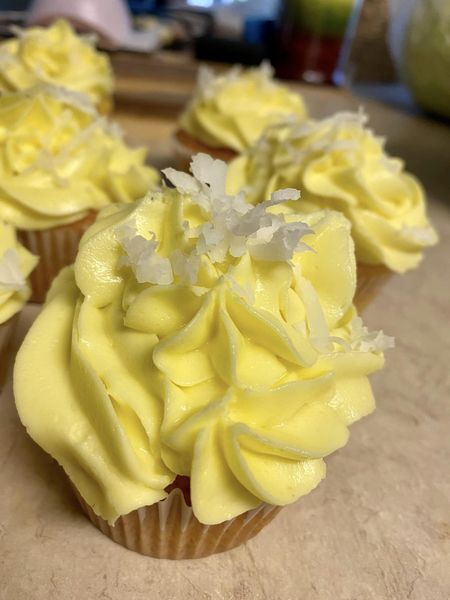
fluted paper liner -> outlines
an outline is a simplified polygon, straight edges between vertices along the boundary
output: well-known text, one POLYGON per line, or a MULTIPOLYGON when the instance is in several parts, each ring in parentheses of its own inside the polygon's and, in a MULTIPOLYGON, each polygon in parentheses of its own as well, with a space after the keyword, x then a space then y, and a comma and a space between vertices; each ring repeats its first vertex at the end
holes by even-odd
POLYGON ((367 265, 359 263, 357 265, 357 285, 354 299, 354 303, 357 309, 361 310, 367 306, 377 295, 387 281, 393 274, 388 268, 382 265, 367 265))
POLYGON ((12 350, 14 335, 17 325, 19 317, 19 312, 11 317, 5 322, 0 325, 0 392, 3 387, 5 381, 12 350))
POLYGON ((194 559, 229 550, 240 545, 253 537, 276 516, 282 507, 265 504, 223 523, 215 525, 204 525, 194 516, 192 508, 186 504, 183 494, 180 489, 173 489, 166 499, 153 505, 140 508, 126 515, 119 517, 113 527, 97 515, 74 488, 77 497, 84 512, 96 527, 115 542, 133 551, 156 558, 179 559, 194 559))
POLYGON ((39 262, 30 276, 30 281, 32 288, 32 294, 30 301, 40 303, 45 301, 46 294, 53 280, 62 268, 73 263, 76 257, 80 240, 82 236, 95 219, 96 213, 92 211, 84 218, 74 223, 43 230, 18 230, 18 237, 21 243, 33 253, 39 256, 39 262))

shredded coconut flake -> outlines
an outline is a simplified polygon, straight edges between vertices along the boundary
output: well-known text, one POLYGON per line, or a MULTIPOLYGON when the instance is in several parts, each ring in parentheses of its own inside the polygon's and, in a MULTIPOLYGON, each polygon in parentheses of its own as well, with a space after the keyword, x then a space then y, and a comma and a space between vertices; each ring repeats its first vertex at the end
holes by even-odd
POLYGON ((190 175, 186 173, 178 171, 170 167, 161 171, 165 176, 174 186, 180 193, 187 194, 194 194, 200 191, 200 187, 197 181, 190 175))
POLYGON ((40 94, 51 96, 57 100, 75 108, 92 116, 97 116, 98 114, 96 109, 90 98, 86 94, 67 89, 53 84, 45 83, 40 83, 29 89, 25 92, 27 96, 32 97, 38 96, 40 94))
POLYGON ((210 196, 213 198, 218 198, 225 195, 226 178, 227 168, 226 163, 220 160, 216 160, 204 153, 199 153, 194 156, 190 165, 190 169, 195 179, 208 187, 210 196))
POLYGON ((303 301, 305 309, 311 342, 318 351, 323 353, 332 351, 332 346, 326 321, 319 299, 315 290, 311 283, 300 274, 300 270, 296 268, 296 289, 303 301))
POLYGON ((12 248, 8 248, 0 258, 0 289, 3 291, 21 291, 27 285, 20 269, 20 263, 19 256, 16 250, 12 248))
POLYGON ((173 281, 173 272, 171 262, 168 258, 161 257, 157 252, 158 243, 154 234, 150 232, 150 239, 147 239, 139 234, 136 225, 131 223, 126 223, 116 229, 116 238, 125 250, 126 254, 122 261, 122 265, 130 266, 134 271, 136 278, 139 283, 149 283, 163 285, 170 285, 173 281))
POLYGON ((382 352, 388 349, 395 347, 395 338, 386 335, 381 331, 370 332, 366 326, 364 326, 362 319, 359 317, 354 317, 351 324, 352 332, 350 342, 351 349, 355 351, 368 352, 382 352))
POLYGON ((200 263, 200 257, 193 254, 186 254, 177 249, 172 253, 170 258, 174 274, 178 277, 181 282, 185 282, 191 284, 195 284, 197 280, 200 263))
POLYGON ((192 229, 187 222, 183 222, 184 238, 190 249, 186 253, 179 249, 166 258, 158 257, 157 250, 158 244, 153 234, 147 239, 137 234, 135 226, 123 225, 118 233, 118 238, 127 255, 126 261, 133 269, 139 281, 154 283, 172 282, 175 275, 179 280, 192 284, 196 282, 201 256, 206 255, 212 263, 223 263, 228 255, 238 259, 247 252, 255 259, 271 261, 290 261, 295 252, 309 250, 308 246, 300 241, 303 235, 312 232, 307 225, 301 222, 285 222, 284 215, 278 215, 267 212, 270 207, 288 200, 297 200, 301 194, 295 189, 284 189, 272 194, 271 199, 256 206, 246 203, 244 192, 234 196, 227 196, 225 190, 227 166, 224 162, 201 153, 194 156, 191 164, 192 176, 169 168, 162 172, 181 194, 190 196, 189 200, 200 206, 206 217, 206 222, 192 229))
POLYGON ((271 198, 271 202, 278 203, 291 200, 295 201, 300 198, 300 191, 292 188, 281 189, 276 191, 272 193, 271 198))
POLYGON ((416 243, 420 245, 425 246, 433 245, 436 241, 436 234, 434 230, 430 227, 424 227, 424 228, 409 226, 403 226, 401 230, 401 234, 416 243))

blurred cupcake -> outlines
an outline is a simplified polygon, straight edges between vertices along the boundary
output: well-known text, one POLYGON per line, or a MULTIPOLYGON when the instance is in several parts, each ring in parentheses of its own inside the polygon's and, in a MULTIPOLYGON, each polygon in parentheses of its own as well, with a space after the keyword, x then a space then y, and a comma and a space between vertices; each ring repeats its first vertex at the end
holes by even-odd
POLYGON ((288 116, 294 116, 300 119, 306 117, 306 108, 300 95, 289 90, 272 79, 272 70, 267 63, 258 68, 244 70, 236 66, 226 73, 218 75, 206 67, 200 67, 197 89, 190 104, 181 116, 178 129, 175 135, 175 149, 179 167, 187 171, 190 159, 197 152, 206 152, 215 157, 227 162, 256 142, 265 128, 288 116))
POLYGON ((158 173, 144 164, 146 152, 144 148, 131 149, 124 144, 117 126, 99 117, 94 108, 79 96, 58 88, 45 86, 0 96, 0 148, 1 166, 0 189, 0 218, 12 223, 19 231, 19 237, 26 247, 42 258, 32 277, 33 300, 42 301, 53 278, 62 267, 73 262, 81 235, 95 218, 97 210, 112 202, 129 202, 141 197, 150 187, 158 182, 158 173))
POLYGON ((8 366, 14 332, 16 327, 19 313, 30 296, 31 290, 27 278, 39 260, 19 244, 13 227, 0 220, 0 392, 3 386, 8 366))
POLYGON ((228 187, 231 192, 246 187, 249 201, 254 204, 262 201, 280 187, 294 187, 301 190, 301 201, 294 205, 287 203, 283 209, 309 212, 325 208, 341 211, 351 221, 358 268, 358 286, 354 303, 360 308, 369 302, 391 273, 403 273, 418 266, 422 258, 424 248, 437 243, 437 235, 427 218, 424 192, 419 182, 405 171, 402 160, 390 157, 384 152, 383 139, 374 136, 373 132, 365 127, 366 118, 363 114, 339 113, 322 121, 291 122, 272 127, 255 146, 234 161, 229 168, 228 187))
POLYGON ((281 190, 267 203, 253 207, 241 196, 225 196, 226 164, 198 154, 192 162, 193 176, 168 169, 164 173, 176 188, 155 192, 133 205, 106 207, 83 238, 75 265, 62 271, 52 286, 45 306, 27 336, 16 360, 15 395, 20 418, 33 439, 60 463, 73 484, 85 512, 99 529, 118 543, 146 555, 169 558, 195 558, 234 547, 255 535, 279 510, 314 489, 325 475, 325 457, 348 442, 348 425, 374 410, 374 402, 367 375, 383 366, 383 349, 391 344, 381 333, 368 333, 351 305, 356 283, 354 249, 348 221, 338 213, 325 211, 308 215, 303 223, 296 215, 278 216, 266 211, 273 204, 298 197, 296 190, 281 190))
POLYGON ((113 76, 112 69, 107 55, 97 51, 91 39, 86 36, 78 36, 67 21, 60 19, 47 28, 37 27, 16 31, 16 37, 0 43, 0 93, 25 90, 39 84, 52 84, 76 92, 85 94, 101 113, 108 113, 112 110, 113 76))

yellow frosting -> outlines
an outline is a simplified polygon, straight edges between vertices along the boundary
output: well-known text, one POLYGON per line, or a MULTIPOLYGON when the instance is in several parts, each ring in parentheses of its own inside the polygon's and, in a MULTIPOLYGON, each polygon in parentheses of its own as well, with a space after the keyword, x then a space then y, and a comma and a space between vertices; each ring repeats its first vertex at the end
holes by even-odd
POLYGON ((0 324, 5 322, 22 308, 30 296, 31 290, 27 278, 37 263, 38 259, 20 244, 18 243, 15 231, 13 226, 0 220, 0 324))
MULTIPOLYGON (((27 336, 17 358, 15 373, 15 396, 20 417, 33 439, 57 459, 95 513, 112 522, 120 515, 166 497, 165 487, 179 474, 190 476, 193 512, 202 523, 221 523, 265 502, 285 506, 313 489, 325 475, 325 457, 348 442, 348 425, 373 410, 374 402, 367 375, 383 366, 383 349, 390 341, 381 334, 367 333, 351 304, 356 285, 354 251, 347 220, 337 212, 315 212, 300 222, 298 216, 278 216, 266 212, 271 203, 253 207, 241 197, 225 197, 225 164, 197 154, 191 167, 195 178, 169 169, 164 172, 177 188, 152 193, 139 203, 105 208, 83 238, 74 267, 63 271, 52 287, 45 306, 27 336)), ((299 195, 293 190, 285 190, 273 195, 272 204, 299 195)))
POLYGON ((0 216, 20 229, 44 229, 73 222, 85 217, 90 210, 96 211, 112 202, 129 202, 141 197, 158 179, 157 172, 144 164, 146 152, 144 148, 130 149, 123 143, 118 127, 98 115, 89 103, 84 103, 79 97, 60 88, 38 87, 26 92, 17 92, 0 96, 0 216))
POLYGON ((301 190, 302 199, 299 205, 302 211, 313 211, 324 208, 339 210, 351 221, 358 263, 381 264, 393 271, 402 273, 417 266, 421 260, 423 248, 436 243, 438 237, 426 217, 424 192, 419 182, 404 170, 403 161, 385 155, 382 140, 364 127, 365 119, 361 114, 342 113, 323 120, 284 124, 272 127, 253 148, 233 161, 229 170, 228 187, 231 192, 246 187, 251 203, 261 202, 275 189, 282 187, 294 187, 301 190))
POLYGON ((24 90, 41 83, 57 85, 76 92, 86 94, 94 104, 99 107, 111 96, 113 88, 113 75, 108 56, 97 51, 91 41, 86 37, 78 36, 67 21, 60 19, 47 28, 38 27, 17 31, 16 37, 0 44, 0 92, 24 90))
POLYGON ((270 71, 265 65, 257 69, 250 69, 243 71, 236 67, 226 74, 215 76, 207 67, 200 70, 197 90, 193 99, 181 118, 180 127, 196 139, 214 148, 225 147, 241 152, 256 142, 265 128, 289 116, 304 118, 307 113, 301 96, 272 80, 270 71))

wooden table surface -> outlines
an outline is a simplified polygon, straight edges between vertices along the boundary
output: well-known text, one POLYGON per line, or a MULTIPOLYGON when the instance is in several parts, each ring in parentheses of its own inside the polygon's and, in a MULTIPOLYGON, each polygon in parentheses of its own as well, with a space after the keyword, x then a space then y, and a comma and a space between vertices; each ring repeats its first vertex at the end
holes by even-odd
MULTIPOLYGON (((397 337, 397 349, 388 352, 386 368, 372 379, 378 406, 376 413, 353 426, 349 445, 329 458, 327 479, 313 492, 285 510, 257 537, 231 552, 195 561, 170 561, 147 558, 121 548, 102 535, 81 514, 55 463, 27 437, 16 414, 9 380, 0 398, 0 600, 307 600, 446 600, 450 599, 450 418, 449 337, 450 298, 449 287, 450 227, 450 135, 448 127, 402 114, 372 102, 364 102, 376 132, 389 136, 388 149, 405 158, 410 169, 422 178, 430 193, 430 215, 441 236, 441 243, 428 251, 422 267, 403 277, 394 277, 364 316, 369 325, 397 337)), ((131 68, 128 57, 116 58, 117 71, 128 75, 119 77, 117 116, 131 141, 147 144, 152 161, 159 166, 170 164, 174 118, 192 90, 195 66, 188 61, 181 66, 167 57, 131 68)), ((301 89, 314 116, 356 107, 362 102, 343 91, 310 87, 301 89)), ((17 345, 38 310, 29 305, 22 314, 17 345)))

